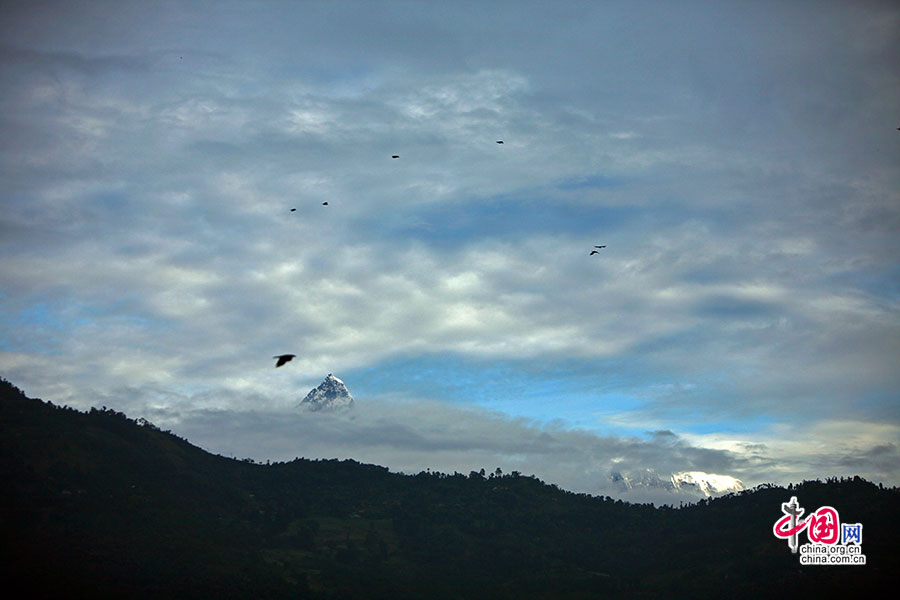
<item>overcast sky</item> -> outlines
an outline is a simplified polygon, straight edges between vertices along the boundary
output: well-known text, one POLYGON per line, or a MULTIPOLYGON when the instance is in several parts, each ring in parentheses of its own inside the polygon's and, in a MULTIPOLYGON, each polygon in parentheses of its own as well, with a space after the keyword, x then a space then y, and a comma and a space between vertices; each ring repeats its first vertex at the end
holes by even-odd
POLYGON ((894 2, 787 2, 3 2, 0 18, 0 374, 32 396, 79 408, 103 405, 151 420, 215 453, 260 459, 350 457, 400 470, 517 470, 578 491, 611 494, 610 473, 698 471, 737 477, 747 485, 853 474, 900 485, 900 8, 894 2), (344 380, 358 404, 350 414, 299 413, 295 405, 330 372, 344 380), (276 371, 272 355, 299 355, 276 371))

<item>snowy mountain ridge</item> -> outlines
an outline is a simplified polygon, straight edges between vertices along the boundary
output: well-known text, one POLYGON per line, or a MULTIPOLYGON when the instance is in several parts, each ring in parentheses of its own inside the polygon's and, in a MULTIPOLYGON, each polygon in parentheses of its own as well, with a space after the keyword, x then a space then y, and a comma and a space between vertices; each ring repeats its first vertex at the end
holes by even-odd
POLYGON ((674 487, 679 490, 688 489, 695 489, 701 492, 707 497, 732 492, 742 491, 746 489, 744 485, 740 480, 730 476, 713 474, 697 471, 672 473, 671 480, 674 487))
POLYGON ((312 411, 335 410, 345 410, 353 407, 354 401, 343 381, 329 373, 320 385, 310 391, 303 400, 299 403, 299 407, 312 411))
POLYGON ((662 493, 678 496, 684 496, 694 499, 703 499, 728 493, 742 491, 746 489, 743 483, 739 479, 726 475, 713 474, 700 471, 687 471, 671 473, 668 477, 662 476, 650 468, 645 470, 625 475, 620 472, 612 472, 609 477, 610 482, 621 491, 625 492, 650 493, 662 493))

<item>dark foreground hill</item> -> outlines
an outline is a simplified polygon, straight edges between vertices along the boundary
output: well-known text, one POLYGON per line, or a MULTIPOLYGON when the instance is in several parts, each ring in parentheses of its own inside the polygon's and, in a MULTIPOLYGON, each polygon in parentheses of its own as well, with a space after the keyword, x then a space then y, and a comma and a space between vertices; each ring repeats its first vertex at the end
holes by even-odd
POLYGON ((858 479, 805 482, 790 489, 766 487, 683 508, 656 508, 567 492, 522 475, 394 474, 381 467, 353 462, 299 460, 266 465, 214 456, 165 431, 107 409, 81 412, 32 399, 0 379, 0 532, 6 587, 23 586, 30 598, 392 598, 726 598, 854 596, 872 589, 897 589, 899 492, 858 479), (864 566, 802 566, 771 530, 789 496, 796 496, 809 513, 822 505, 834 506, 845 521, 863 523, 864 566))

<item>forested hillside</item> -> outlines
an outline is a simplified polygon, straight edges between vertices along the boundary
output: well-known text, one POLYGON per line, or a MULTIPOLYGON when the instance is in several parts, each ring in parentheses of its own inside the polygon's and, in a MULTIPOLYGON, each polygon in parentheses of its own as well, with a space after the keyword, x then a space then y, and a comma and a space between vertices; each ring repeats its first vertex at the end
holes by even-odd
POLYGON ((767 594, 858 593, 879 584, 897 584, 900 492, 859 479, 804 482, 791 488, 764 487, 682 508, 656 508, 568 492, 519 473, 394 474, 382 467, 345 461, 303 459, 264 465, 212 455, 153 425, 107 409, 80 412, 29 398, 8 382, 0 381, 0 443, 2 559, 9 586, 23 585, 31 597, 228 598, 547 598, 762 597, 767 594), (801 566, 784 541, 774 538, 771 529, 791 495, 810 511, 827 504, 836 508, 843 519, 864 524, 865 566, 801 566))

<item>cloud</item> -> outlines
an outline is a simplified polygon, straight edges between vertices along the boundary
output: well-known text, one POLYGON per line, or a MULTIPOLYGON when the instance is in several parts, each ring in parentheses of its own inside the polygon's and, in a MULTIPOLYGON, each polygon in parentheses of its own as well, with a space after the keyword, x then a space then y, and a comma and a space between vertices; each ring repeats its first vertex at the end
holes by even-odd
POLYGON ((790 432, 779 426, 762 436, 768 443, 748 443, 719 436, 683 436, 670 431, 655 431, 648 437, 601 435, 588 431, 534 423, 492 411, 425 400, 370 399, 358 402, 354 411, 325 414, 288 410, 229 411, 217 409, 176 411, 168 408, 148 409, 151 420, 212 452, 238 458, 251 457, 257 460, 290 460, 298 456, 309 458, 349 458, 387 466, 393 470, 409 473, 430 469, 449 473, 501 469, 506 472, 516 470, 573 491, 618 497, 631 501, 677 502, 688 498, 653 489, 623 489, 610 478, 615 472, 638 479, 651 470, 665 478, 674 472, 697 471, 737 477, 749 487, 761 483, 784 484, 801 481, 812 469, 821 476, 861 474, 877 481, 892 476, 898 443, 879 444, 885 433, 896 441, 899 430, 877 431, 874 426, 861 423, 837 423, 790 432), (844 436, 833 444, 833 460, 825 461, 814 441, 823 426, 844 436))
MULTIPOLYGON (((100 398, 121 409, 133 395, 169 409, 245 411, 261 403, 270 409, 329 372, 369 377, 369 393, 497 407, 546 425, 554 419, 620 434, 669 429, 679 436, 733 429, 747 435, 735 457, 773 443, 762 429, 773 424, 897 421, 899 211, 895 125, 897 13, 892 7, 829 5, 813 14, 790 5, 766 10, 741 4, 658 6, 636 12, 629 4, 502 7, 489 13, 460 7, 274 4, 263 12, 237 4, 196 4, 184 8, 88 5, 40 11, 8 6, 0 23, 0 170, 6 183, 0 214, 0 371, 34 395, 83 407, 100 398), (290 371, 272 374, 270 355, 298 353, 290 371), (432 369, 428 383, 405 376, 415 366, 432 369), (600 256, 587 256, 594 244, 608 245, 600 256), (507 387, 490 380, 502 372, 507 387)), ((880 460, 895 439, 882 430, 881 437, 844 449, 844 465, 880 460)), ((409 441, 428 432, 400 427, 391 431, 409 441)), ((808 455, 797 464, 825 468, 808 455)))
POLYGON ((649 466, 663 473, 684 470, 699 470, 736 472, 744 469, 747 461, 727 451, 690 447, 671 433, 666 440, 600 436, 589 432, 542 426, 482 409, 464 408, 426 400, 408 401, 372 400, 358 403, 355 410, 339 414, 315 414, 281 411, 237 411, 209 410, 172 413, 166 409, 156 409, 151 420, 210 451, 238 458, 248 456, 258 460, 290 460, 298 456, 313 458, 349 458, 384 465, 398 471, 413 473, 428 469, 446 472, 501 469, 535 475, 569 490, 616 496, 623 493, 608 480, 612 472, 637 472, 649 466))

